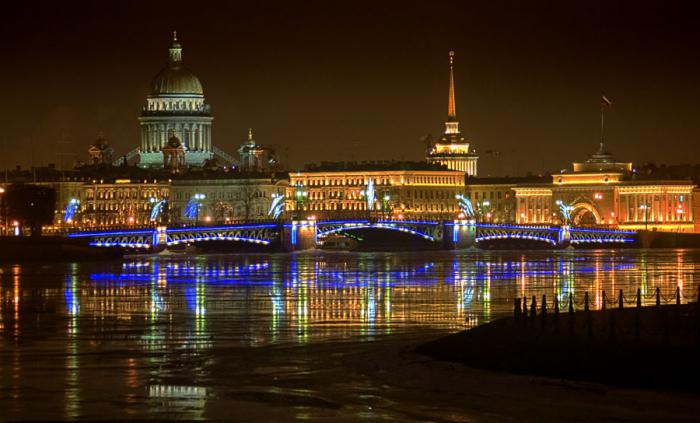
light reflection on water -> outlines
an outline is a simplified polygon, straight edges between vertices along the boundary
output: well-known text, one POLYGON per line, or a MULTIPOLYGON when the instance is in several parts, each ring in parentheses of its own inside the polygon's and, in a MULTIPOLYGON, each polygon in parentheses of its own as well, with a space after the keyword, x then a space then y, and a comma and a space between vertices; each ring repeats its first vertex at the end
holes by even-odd
MULTIPOLYGON (((133 260, 111 263, 31 264, 0 266, 0 405, 13 418, 74 418, 90 416, 89 405, 111 398, 115 409, 124 416, 148 412, 160 417, 204 418, 207 400, 226 376, 211 370, 218 361, 233 359, 254 347, 352 339, 372 341, 376 336, 425 330, 452 331, 473 326, 511 313, 514 298, 537 296, 558 297, 563 303, 571 292, 579 302, 588 291, 594 308, 601 308, 603 291, 613 298, 621 288, 630 300, 640 288, 647 304, 653 303, 655 287, 660 287, 663 298, 671 299, 678 285, 687 300, 697 296, 699 250, 628 251, 486 252, 460 252, 265 255, 245 255, 133 260)), ((262 369, 242 369, 243 374, 252 377, 262 369)), ((282 364, 270 358, 268 368, 281 368, 282 364)))

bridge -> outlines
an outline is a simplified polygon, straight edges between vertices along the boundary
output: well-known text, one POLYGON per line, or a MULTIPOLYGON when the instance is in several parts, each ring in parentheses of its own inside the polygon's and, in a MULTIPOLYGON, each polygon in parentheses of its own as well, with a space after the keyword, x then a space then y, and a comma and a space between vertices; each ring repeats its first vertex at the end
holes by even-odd
POLYGON ((331 234, 347 235, 359 230, 394 231, 411 235, 446 249, 507 247, 540 246, 551 248, 562 248, 570 245, 583 247, 590 246, 633 244, 638 241, 637 232, 623 230, 574 227, 476 223, 465 220, 442 221, 362 219, 318 220, 311 219, 260 223, 246 223, 184 227, 159 227, 125 230, 73 232, 67 237, 87 239, 90 245, 98 247, 120 247, 134 249, 152 249, 185 244, 219 241, 229 241, 270 246, 278 246, 289 251, 318 248, 331 234))

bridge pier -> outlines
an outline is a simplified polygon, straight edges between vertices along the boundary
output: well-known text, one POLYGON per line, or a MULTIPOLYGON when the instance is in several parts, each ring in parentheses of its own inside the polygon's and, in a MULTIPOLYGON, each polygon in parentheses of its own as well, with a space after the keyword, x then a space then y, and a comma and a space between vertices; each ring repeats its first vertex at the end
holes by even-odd
POLYGON ((571 229, 569 225, 561 225, 559 229, 557 241, 557 246, 560 248, 565 248, 569 246, 571 242, 571 229))
POLYGON ((317 228, 315 220, 293 220, 290 222, 284 223, 282 229, 281 234, 282 238, 281 243, 285 251, 297 251, 317 248, 316 247, 317 243, 317 228))
POLYGON ((476 223, 472 220, 456 220, 454 221, 444 221, 442 239, 444 248, 449 249, 463 249, 472 247, 475 245, 476 233, 476 223))

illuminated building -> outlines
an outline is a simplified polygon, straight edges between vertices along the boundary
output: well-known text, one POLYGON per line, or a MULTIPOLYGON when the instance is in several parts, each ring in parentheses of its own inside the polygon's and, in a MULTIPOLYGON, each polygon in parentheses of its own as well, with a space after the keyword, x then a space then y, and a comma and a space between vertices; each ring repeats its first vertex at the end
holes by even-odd
POLYGON ((564 203, 571 206, 571 220, 574 225, 608 225, 624 229, 680 231, 694 231, 693 197, 694 185, 691 181, 665 180, 647 180, 633 172, 632 163, 617 161, 606 151, 602 142, 600 148, 585 161, 573 164, 573 172, 553 175, 551 184, 524 184, 513 187, 517 204, 516 215, 517 223, 526 224, 543 224, 562 223, 558 205, 564 203))
POLYGON ((533 178, 468 178, 465 187, 465 196, 471 201, 478 221, 497 223, 515 223, 516 209, 515 197, 513 189, 517 184, 532 181, 533 178))
POLYGON ((192 223, 192 221, 184 216, 187 204, 196 195, 202 196, 198 213, 194 220, 202 222, 229 222, 247 220, 269 220, 268 212, 274 196, 284 194, 288 184, 287 180, 252 175, 243 177, 231 177, 216 179, 174 179, 171 185, 170 207, 171 223, 192 223))
POLYGON ((325 163, 319 166, 311 167, 302 172, 290 172, 290 183, 287 193, 287 211, 303 211, 312 212, 320 218, 322 214, 336 216, 340 214, 357 215, 368 213, 368 202, 365 194, 371 179, 375 192, 372 210, 376 213, 398 217, 442 216, 453 218, 459 209, 455 196, 463 192, 464 184, 464 172, 447 169, 443 166, 420 163, 395 163, 325 163))
POLYGON ((216 154, 231 162, 229 156, 212 146, 212 121, 211 108, 205 101, 202 84, 196 76, 183 65, 181 44, 174 32, 169 49, 168 64, 156 75, 151 84, 151 88, 139 120, 141 128, 141 149, 126 155, 127 160, 132 155, 138 154, 140 167, 163 167, 164 161, 162 150, 168 145, 169 140, 173 135, 180 141, 185 152, 185 165, 201 166, 216 154))
POLYGON ((90 157, 90 162, 94 165, 112 165, 112 160, 113 150, 109 144, 101 134, 96 141, 96 142, 92 144, 88 150, 88 153, 90 157))
POLYGON ((471 176, 477 176, 477 162, 478 158, 473 149, 470 149, 470 142, 466 140, 461 135, 457 118, 455 98, 454 69, 454 52, 449 52, 450 67, 449 78, 448 115, 443 136, 437 141, 431 144, 428 150, 427 159, 428 163, 437 163, 447 166, 448 169, 461 171, 471 176))
POLYGON ((169 198, 169 180, 143 180, 117 179, 111 181, 95 180, 83 184, 80 198, 81 210, 78 224, 90 227, 139 225, 150 224, 150 198, 165 199, 169 198))
POLYGON ((240 158, 239 167, 241 171, 248 172, 261 172, 276 167, 276 160, 273 155, 273 151, 269 148, 256 143, 253 137, 252 127, 248 132, 248 137, 245 143, 242 144, 238 151, 240 158))

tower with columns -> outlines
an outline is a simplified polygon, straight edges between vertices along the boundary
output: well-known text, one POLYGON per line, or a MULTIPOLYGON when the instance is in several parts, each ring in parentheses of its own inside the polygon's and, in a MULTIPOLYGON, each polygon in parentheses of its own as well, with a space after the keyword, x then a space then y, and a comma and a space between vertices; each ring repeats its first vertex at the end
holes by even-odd
POLYGON ((185 151, 185 165, 199 166, 213 156, 212 137, 212 117, 210 107, 205 101, 202 85, 197 77, 183 65, 181 44, 175 31, 170 45, 167 65, 156 75, 151 84, 151 88, 139 120, 141 128, 141 145, 139 151, 139 166, 144 167, 164 167, 163 149, 167 147, 170 136, 176 137, 185 151))
POLYGON ((448 169, 461 171, 471 176, 477 176, 477 165, 478 157, 473 149, 470 149, 470 142, 461 136, 456 110, 454 66, 454 51, 449 51, 449 81, 448 104, 448 115, 445 124, 445 130, 443 134, 436 142, 432 142, 428 150, 426 159, 430 163, 437 163, 445 165, 448 169))

